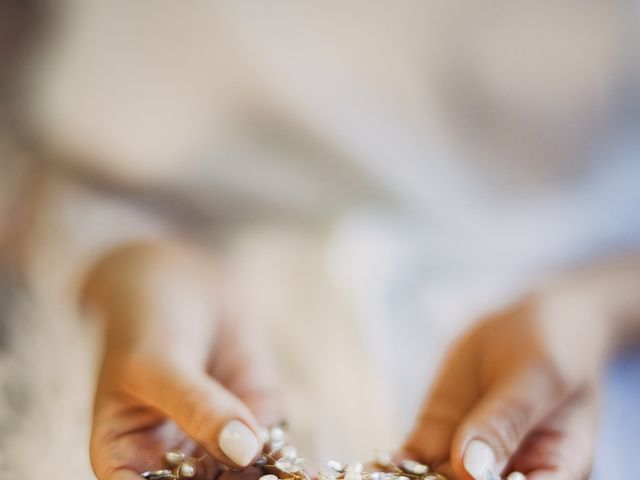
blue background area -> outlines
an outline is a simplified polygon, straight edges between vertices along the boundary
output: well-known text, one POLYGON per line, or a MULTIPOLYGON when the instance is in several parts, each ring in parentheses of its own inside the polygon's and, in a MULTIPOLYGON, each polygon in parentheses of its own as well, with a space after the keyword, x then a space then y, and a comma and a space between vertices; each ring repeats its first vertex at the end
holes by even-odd
POLYGON ((597 451, 593 477, 594 480, 604 480, 621 479, 640 480, 640 351, 627 353, 614 362, 609 369, 604 385, 603 412, 601 429, 597 451))

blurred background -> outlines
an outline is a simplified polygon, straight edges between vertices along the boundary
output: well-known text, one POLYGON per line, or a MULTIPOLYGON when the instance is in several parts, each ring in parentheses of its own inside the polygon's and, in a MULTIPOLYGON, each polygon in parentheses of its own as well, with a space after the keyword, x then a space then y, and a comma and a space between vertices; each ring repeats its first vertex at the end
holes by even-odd
MULTIPOLYGON (((100 331, 96 324, 78 316, 73 300, 82 271, 105 250, 123 240, 152 238, 177 230, 222 254, 246 289, 243 313, 267 323, 281 368, 289 418, 298 445, 314 459, 368 457, 374 448, 394 448, 407 432, 442 355, 452 338, 483 312, 511 301, 549 274, 596 256, 640 247, 640 107, 638 39, 640 4, 634 1, 523 0, 395 1, 213 1, 1 0, 0 9, 0 345, 0 471, 46 478, 88 478, 91 474, 86 449, 100 331)), ((640 399, 639 362, 631 357, 620 360, 609 377, 595 478, 622 478, 639 472, 632 462, 640 428, 634 408, 640 399)))

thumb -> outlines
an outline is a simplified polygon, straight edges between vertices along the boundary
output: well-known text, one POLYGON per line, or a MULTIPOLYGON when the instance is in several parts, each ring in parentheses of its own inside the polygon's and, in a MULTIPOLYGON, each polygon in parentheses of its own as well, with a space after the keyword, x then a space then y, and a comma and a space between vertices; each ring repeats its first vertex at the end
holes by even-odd
POLYGON ((153 368, 143 379, 137 378, 136 392, 144 392, 142 400, 161 411, 178 424, 184 432, 211 454, 214 458, 232 468, 247 467, 261 451, 264 443, 260 440, 262 430, 248 407, 233 394, 212 378, 204 373, 186 372, 165 364, 162 368, 153 368))
POLYGON ((562 399, 561 394, 563 390, 559 378, 546 368, 538 366, 518 370, 517 373, 496 383, 480 400, 465 418, 456 431, 452 445, 451 458, 452 467, 460 479, 485 479, 489 472, 496 474, 501 473, 526 436, 562 399))

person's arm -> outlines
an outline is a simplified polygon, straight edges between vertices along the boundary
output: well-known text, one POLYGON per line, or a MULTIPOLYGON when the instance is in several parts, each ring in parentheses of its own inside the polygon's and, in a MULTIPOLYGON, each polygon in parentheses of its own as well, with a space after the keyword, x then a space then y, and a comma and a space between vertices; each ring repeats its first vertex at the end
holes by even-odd
POLYGON ((405 452, 463 480, 472 478, 483 479, 487 469, 497 473, 524 472, 529 480, 582 480, 587 477, 592 463, 597 416, 599 376, 610 355, 638 340, 640 332, 640 257, 628 257, 578 270, 554 279, 536 292, 511 307, 482 319, 454 345, 444 362, 414 430, 404 446, 405 452))

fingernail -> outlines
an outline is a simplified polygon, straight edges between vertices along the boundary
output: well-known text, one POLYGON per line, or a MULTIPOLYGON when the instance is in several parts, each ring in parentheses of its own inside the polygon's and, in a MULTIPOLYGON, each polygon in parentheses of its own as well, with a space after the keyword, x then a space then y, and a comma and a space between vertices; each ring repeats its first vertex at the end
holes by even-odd
POLYGON ((260 444, 254 433, 243 423, 237 420, 231 420, 219 434, 219 446, 226 456, 239 466, 246 467, 256 457, 259 452, 260 444))
POLYGON ((463 458, 463 464, 468 473, 476 480, 480 480, 486 478, 487 473, 492 471, 495 465, 496 459, 493 449, 487 444, 480 440, 472 440, 467 446, 463 458))
POLYGON ((267 475, 263 475, 258 479, 261 480, 278 480, 278 478, 276 475, 272 474, 265 474, 267 475))
POLYGON ((516 472, 513 472, 508 475, 506 480, 526 480, 526 476, 520 472, 516 472))

